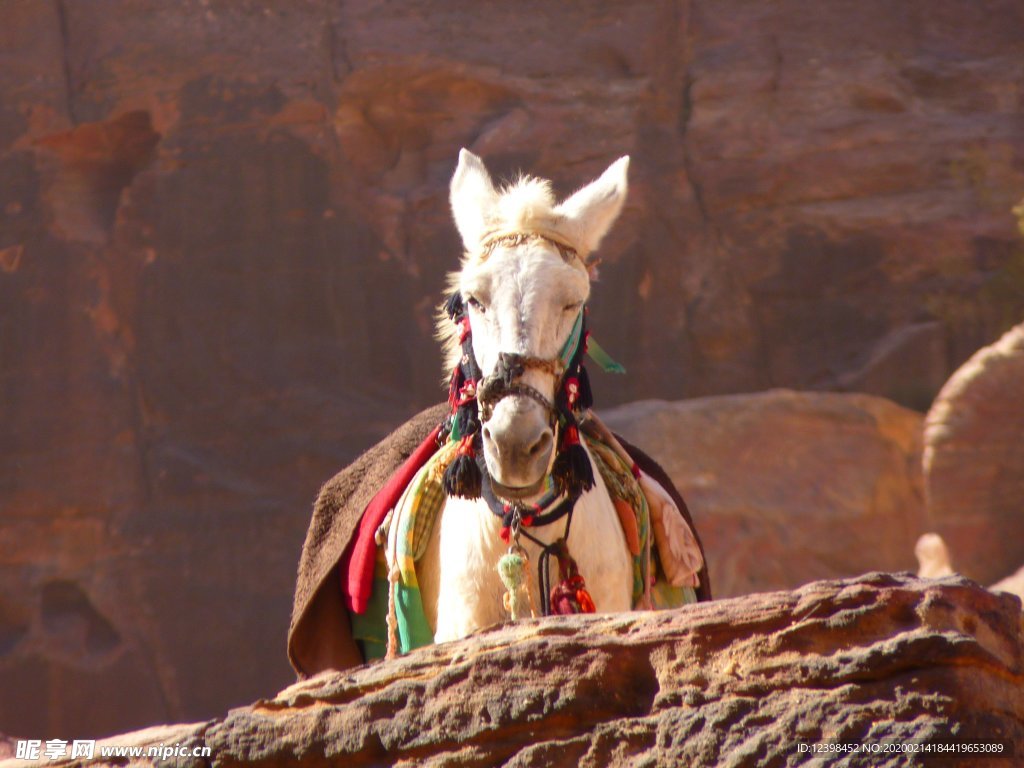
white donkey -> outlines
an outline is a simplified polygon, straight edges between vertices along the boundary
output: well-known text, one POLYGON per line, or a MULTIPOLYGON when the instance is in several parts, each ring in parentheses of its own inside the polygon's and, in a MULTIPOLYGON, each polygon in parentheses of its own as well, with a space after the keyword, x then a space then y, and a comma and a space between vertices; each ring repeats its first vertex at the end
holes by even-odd
MULTIPOLYGON (((452 395, 452 403, 470 404, 469 426, 463 425, 466 462, 474 458, 482 477, 483 494, 449 495, 417 568, 424 613, 437 642, 463 637, 473 630, 508 619, 510 585, 495 568, 513 549, 533 564, 563 536, 593 605, 582 610, 625 611, 637 605, 633 559, 622 518, 584 440, 578 442, 572 415, 561 420, 556 402, 585 421, 590 411, 576 402, 579 381, 565 381, 587 340, 579 334, 591 285, 591 255, 622 210, 627 190, 628 156, 615 161, 598 179, 558 204, 547 181, 527 177, 498 191, 479 157, 462 149, 450 192, 453 215, 466 250, 459 272, 451 274, 452 299, 440 332, 446 343, 449 366, 466 371, 452 395), (573 492, 550 480, 557 456, 568 445, 585 451, 587 482, 573 492), (551 514, 560 504, 568 497, 569 515, 551 514)), ((549 597, 528 571, 519 577, 534 609, 549 597)), ((699 550, 691 534, 679 547, 699 550)), ((663 494, 664 490, 648 480, 644 490, 663 494)))
POLYGON ((588 335, 586 311, 595 259, 591 256, 621 211, 626 197, 628 158, 618 159, 598 179, 559 203, 547 181, 528 177, 497 190, 480 158, 463 149, 451 185, 451 207, 465 248, 460 270, 450 275, 448 297, 438 318, 450 379, 448 403, 424 410, 327 483, 318 497, 301 561, 288 651, 293 664, 303 675, 401 653, 432 643, 457 639, 487 625, 527 616, 670 607, 712 598, 703 554, 683 501, 664 472, 649 456, 614 436, 594 414, 584 353, 607 371, 618 368, 588 335))
MULTIPOLYGON (((498 193, 480 159, 463 149, 452 183, 452 209, 466 253, 452 286, 466 304, 477 366, 484 380, 494 375, 502 352, 528 359, 557 360, 590 296, 590 271, 586 262, 624 206, 629 158, 616 161, 600 178, 557 206, 548 181, 526 178, 498 193)), ((421 567, 421 586, 425 611, 436 641, 451 640, 507 618, 503 597, 507 589, 496 567, 509 546, 500 534, 503 523, 483 499, 454 498, 447 500, 421 567)), ((556 368, 529 366, 516 378, 529 389, 500 398, 481 423, 484 464, 498 497, 536 504, 558 447, 549 403, 554 403, 561 372, 556 368)), ((577 500, 567 543, 599 611, 630 610, 633 596, 633 571, 624 531, 600 474, 594 471, 594 485, 577 500)), ((552 544, 564 534, 564 522, 558 521, 529 530, 543 544, 552 544)), ((457 365, 463 352, 453 331, 445 328, 451 365, 457 365)), ((529 540, 522 542, 531 563, 539 561, 541 546, 529 540)), ((542 603, 538 583, 530 584, 532 603, 542 603)))

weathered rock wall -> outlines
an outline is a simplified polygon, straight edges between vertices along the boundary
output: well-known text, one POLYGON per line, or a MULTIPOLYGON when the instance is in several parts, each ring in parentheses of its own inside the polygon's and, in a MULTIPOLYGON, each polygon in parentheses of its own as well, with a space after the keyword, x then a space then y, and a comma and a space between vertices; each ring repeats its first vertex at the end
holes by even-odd
POLYGON ((865 390, 923 407, 958 363, 1020 316, 1022 254, 1007 209, 1024 194, 1022 107, 1024 9, 1014 1, 837 4, 704 2, 510 4, 326 2, 112 0, 106 3, 6 1, 0 13, 0 691, 0 730, 20 734, 99 733, 152 722, 204 717, 283 685, 290 677, 282 651, 295 563, 316 486, 362 448, 439 394, 430 312, 459 247, 447 214, 445 187, 460 145, 484 155, 498 174, 527 169, 552 178, 565 193, 622 153, 633 154, 631 201, 605 249, 604 281, 595 290, 593 327, 631 372, 623 380, 595 376, 599 403, 748 391, 774 386, 865 390))
POLYGON ((926 525, 921 470, 921 415, 878 397, 862 395, 774 391, 750 395, 734 395, 673 402, 639 401, 600 413, 609 426, 656 457, 694 511, 706 552, 716 598, 774 589, 790 589, 815 580, 856 575, 867 570, 907 570, 914 566, 913 546, 926 525))

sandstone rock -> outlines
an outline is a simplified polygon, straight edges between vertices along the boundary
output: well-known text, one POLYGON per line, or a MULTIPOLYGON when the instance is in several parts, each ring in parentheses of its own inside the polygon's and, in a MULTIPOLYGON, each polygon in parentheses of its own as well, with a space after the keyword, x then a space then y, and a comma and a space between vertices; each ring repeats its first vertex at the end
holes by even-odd
POLYGON ((282 685, 291 677, 282 652, 295 563, 317 485, 377 438, 440 395, 430 314, 459 249, 444 192, 460 145, 482 152, 499 175, 534 170, 568 192, 621 154, 632 153, 631 202, 604 249, 604 279, 594 290, 593 331, 631 370, 623 379, 594 376, 599 404, 771 388, 865 388, 924 408, 939 380, 1021 311, 1021 254, 1008 210, 1024 183, 1024 138, 1019 127, 1023 11, 1016 0, 939 4, 926 0, 828 5, 809 15, 804 2, 480 4, 308 0, 224 3, 109 0, 106 4, 5 2, 0 10, 0 691, 0 728, 13 733, 108 732, 159 721, 203 718, 282 685))
POLYGON ((914 554, 918 561, 918 568, 917 575, 921 578, 937 578, 951 575, 955 572, 952 567, 948 548, 941 536, 935 533, 926 533, 921 536, 915 545, 914 554))
POLYGON ((881 749, 945 743, 1002 745, 1001 760, 942 760, 938 753, 929 754, 929 765, 1008 765, 1024 754, 1024 647, 1019 600, 1009 595, 996 595, 958 577, 926 582, 906 575, 876 573, 849 580, 812 583, 794 592, 767 593, 692 606, 678 611, 548 619, 488 629, 462 641, 425 648, 401 658, 339 673, 325 673, 216 720, 150 735, 114 737, 107 743, 209 745, 214 766, 324 765, 569 766, 654 765, 729 766, 818 764, 800 745, 851 744, 879 750, 846 756, 844 764, 876 767, 918 764, 919 757, 881 749))
POLYGON ((1024 601, 1024 566, 1012 574, 992 585, 989 589, 999 592, 1004 592, 1012 594, 1024 601))
POLYGON ((1024 389, 1024 323, 1008 331, 1000 340, 976 353, 946 384, 926 418, 923 461, 929 524, 948 544, 955 569, 986 584, 1014 571, 1024 560, 1024 403, 1020 397, 1024 389))
POLYGON ((864 395, 821 394, 776 391, 754 395, 741 395, 674 402, 643 401, 600 412, 608 425, 647 450, 666 469, 688 503, 705 545, 715 596, 729 596, 767 589, 791 588, 815 579, 854 575, 866 569, 910 569, 913 565, 912 550, 924 520, 919 463, 921 416, 882 399, 864 395))
MULTIPOLYGON (((921 536, 915 547, 915 555, 918 560, 919 566, 917 575, 921 578, 939 578, 955 574, 948 548, 941 536, 935 533, 928 533, 921 536)), ((993 591, 1013 594, 1024 600, 1024 566, 1015 573, 991 585, 989 589, 993 591)))

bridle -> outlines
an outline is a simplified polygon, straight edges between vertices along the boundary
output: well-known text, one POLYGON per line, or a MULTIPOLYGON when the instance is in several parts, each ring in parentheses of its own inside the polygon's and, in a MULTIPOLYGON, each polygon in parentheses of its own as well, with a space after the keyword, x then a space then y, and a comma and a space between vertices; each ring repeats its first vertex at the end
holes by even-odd
POLYGON ((564 370, 558 361, 523 355, 516 353, 501 352, 499 356, 493 372, 481 381, 477 394, 481 422, 486 423, 492 418, 494 408, 503 398, 515 395, 527 396, 537 402, 551 417, 554 413, 555 409, 553 402, 537 389, 521 380, 527 370, 538 370, 553 375, 557 383, 560 379, 564 370))
POLYGON ((538 403, 548 415, 549 421, 556 420, 558 410, 555 403, 534 387, 521 380, 528 370, 535 370, 551 375, 555 381, 556 393, 562 384, 570 361, 580 340, 584 311, 582 307, 572 330, 559 357, 550 359, 516 353, 500 352, 495 367, 491 374, 481 380, 477 392, 480 419, 483 424, 492 418, 494 407, 505 397, 516 395, 526 396, 538 403))
MULTIPOLYGON (((569 365, 581 341, 585 308, 581 308, 571 332, 558 356, 550 359, 510 352, 500 352, 494 369, 491 374, 480 381, 477 393, 481 423, 489 421, 498 402, 506 397, 517 395, 528 397, 538 403, 548 415, 549 419, 557 421, 558 410, 555 403, 534 387, 521 380, 528 370, 536 370, 553 376, 555 380, 555 391, 558 392, 569 365)), ((567 264, 577 261, 586 268, 576 249, 564 241, 549 234, 516 232, 495 233, 484 239, 480 259, 486 259, 494 248, 500 245, 520 245, 532 239, 540 239, 554 246, 567 264)))

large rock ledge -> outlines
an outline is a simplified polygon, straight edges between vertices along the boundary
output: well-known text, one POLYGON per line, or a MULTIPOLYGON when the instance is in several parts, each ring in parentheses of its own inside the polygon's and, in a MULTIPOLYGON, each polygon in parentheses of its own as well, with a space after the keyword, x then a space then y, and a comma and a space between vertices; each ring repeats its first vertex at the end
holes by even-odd
MULTIPOLYGON (((1019 758, 1024 756, 1024 648, 1020 601, 1014 596, 993 593, 959 577, 924 581, 905 574, 872 573, 853 579, 815 582, 795 591, 767 593, 697 605, 673 612, 551 619, 496 627, 462 641, 424 649, 394 661, 312 678, 213 722, 173 727, 108 739, 106 743, 193 743, 212 747, 209 760, 173 761, 174 765, 320 765, 329 760, 344 765, 548 766, 667 765, 795 765, 813 761, 798 745, 828 742, 1001 741, 1019 758)), ((850 765, 908 765, 906 753, 855 756, 850 765)))

